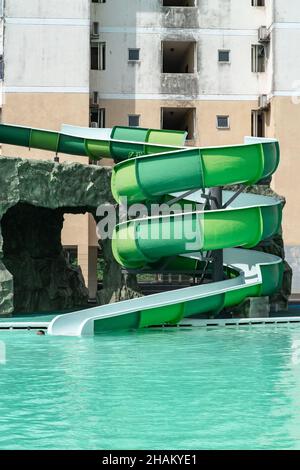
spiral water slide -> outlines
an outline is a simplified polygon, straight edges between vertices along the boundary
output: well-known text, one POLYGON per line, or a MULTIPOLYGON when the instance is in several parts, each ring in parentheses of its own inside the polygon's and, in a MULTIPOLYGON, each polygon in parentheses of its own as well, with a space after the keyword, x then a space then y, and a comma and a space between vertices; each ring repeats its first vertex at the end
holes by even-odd
POLYGON ((267 296, 276 292, 282 284, 283 261, 274 255, 249 249, 277 233, 281 226, 282 204, 275 198, 247 193, 239 194, 222 190, 223 205, 212 209, 207 203, 210 188, 237 185, 251 186, 271 177, 278 167, 280 155, 278 142, 274 140, 247 138, 244 144, 232 146, 199 148, 185 146, 186 132, 119 127, 111 129, 89 129, 64 125, 59 132, 1 124, 0 129, 0 139, 2 143, 46 150, 56 153, 87 156, 95 161, 105 157, 113 158, 117 164, 113 169, 112 193, 119 204, 125 196, 130 206, 143 203, 147 208, 163 203, 165 209, 153 215, 150 211, 135 219, 130 218, 115 227, 112 244, 115 258, 125 269, 139 271, 144 269, 157 272, 162 267, 167 266, 168 272, 194 273, 211 266, 211 254, 223 249, 223 280, 206 283, 58 316, 50 323, 48 330, 49 334, 73 336, 90 335, 110 330, 135 329, 153 326, 176 324, 186 317, 219 314, 222 310, 239 304, 248 297, 267 296), (176 210, 166 212, 166 207, 172 207, 176 203, 176 210))

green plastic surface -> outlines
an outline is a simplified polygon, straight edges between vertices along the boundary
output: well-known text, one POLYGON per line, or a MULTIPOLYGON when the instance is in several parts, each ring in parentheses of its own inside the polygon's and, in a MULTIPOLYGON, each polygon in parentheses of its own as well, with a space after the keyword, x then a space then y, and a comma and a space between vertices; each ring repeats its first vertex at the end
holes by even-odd
MULTIPOLYGON (((50 131, 0 124, 0 139, 2 143, 88 157, 96 160, 106 157, 114 158, 118 163, 113 170, 112 181, 112 192, 117 202, 127 196, 129 203, 142 202, 159 202, 172 198, 171 193, 235 184, 251 185, 271 176, 277 169, 280 157, 279 143, 274 141, 224 147, 194 148, 184 147, 186 132, 124 127, 120 126, 114 127, 109 138, 104 140, 92 138, 89 132, 84 138, 50 131)), ((234 207, 221 210, 196 212, 193 203, 191 212, 183 217, 178 213, 169 217, 158 216, 128 221, 116 226, 112 245, 114 256, 119 263, 128 268, 159 267, 170 257, 168 269, 193 271, 202 265, 197 260, 179 255, 202 251, 238 247, 250 248, 277 233, 280 229, 282 214, 282 204, 257 204, 252 207, 234 207)), ((95 332, 114 329, 132 329, 164 324, 175 324, 186 316, 217 313, 225 307, 237 305, 249 296, 271 295, 281 287, 283 273, 283 263, 267 263, 260 266, 262 281, 256 284, 214 293, 197 299, 160 306, 94 321, 95 332)), ((240 273, 225 265, 224 273, 235 282, 240 273)))

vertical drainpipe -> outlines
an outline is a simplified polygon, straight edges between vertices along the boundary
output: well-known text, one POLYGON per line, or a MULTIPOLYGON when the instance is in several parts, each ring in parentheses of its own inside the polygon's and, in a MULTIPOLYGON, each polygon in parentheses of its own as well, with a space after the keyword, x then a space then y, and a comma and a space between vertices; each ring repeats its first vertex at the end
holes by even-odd
MULTIPOLYGON (((224 280, 223 265, 223 251, 221 248, 220 250, 216 250, 212 252, 213 263, 212 264, 212 278, 213 282, 218 282, 224 280)), ((211 197, 212 197, 210 205, 210 210, 217 210, 222 208, 223 201, 222 196, 222 187, 215 187, 211 189, 211 197)))

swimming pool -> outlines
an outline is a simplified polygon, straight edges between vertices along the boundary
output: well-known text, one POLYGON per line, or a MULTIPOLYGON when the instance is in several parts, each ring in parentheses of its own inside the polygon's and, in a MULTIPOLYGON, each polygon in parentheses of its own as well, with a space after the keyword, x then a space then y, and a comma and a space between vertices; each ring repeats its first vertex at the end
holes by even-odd
POLYGON ((228 328, 152 330, 101 336, 83 339, 48 337, 40 337, 30 332, 0 332, 1 347, 6 350, 6 364, 0 364, 0 449, 231 449, 300 449, 300 327, 296 325, 228 328))

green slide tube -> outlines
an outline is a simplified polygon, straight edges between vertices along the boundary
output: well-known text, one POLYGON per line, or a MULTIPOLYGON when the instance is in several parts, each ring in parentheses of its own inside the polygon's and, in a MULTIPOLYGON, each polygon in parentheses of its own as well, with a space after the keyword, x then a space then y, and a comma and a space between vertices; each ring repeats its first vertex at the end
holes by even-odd
POLYGON ((61 153, 80 156, 85 156, 97 161, 102 158, 112 158, 116 161, 121 161, 139 155, 144 155, 150 152, 157 153, 164 151, 169 151, 175 148, 181 148, 184 144, 186 136, 186 132, 178 131, 170 131, 135 128, 128 128, 120 126, 115 126, 111 131, 109 139, 94 138, 90 138, 90 134, 85 130, 81 133, 74 135, 40 129, 37 129, 6 124, 0 124, 0 142, 7 144, 37 149, 45 150, 56 153, 61 153))
POLYGON ((124 196, 128 197, 130 202, 138 202, 142 200, 155 199, 159 196, 172 192, 193 189, 244 183, 250 185, 270 176, 276 171, 279 161, 279 147, 277 143, 267 143, 221 148, 212 148, 202 149, 195 148, 182 151, 170 152, 153 156, 145 156, 120 163, 114 168, 112 184, 112 191, 117 202, 124 196))
POLYGON ((115 159, 111 185, 115 200, 120 204, 125 197, 133 210, 135 203, 144 203, 148 213, 142 218, 131 218, 115 227, 112 243, 113 254, 118 262, 127 269, 149 269, 154 271, 167 263, 169 272, 183 271, 192 273, 205 265, 204 254, 212 250, 224 249, 224 281, 216 282, 162 293, 58 316, 51 323, 48 329, 49 334, 78 336, 99 333, 103 331, 142 328, 166 324, 176 324, 187 316, 215 315, 223 309, 237 305, 250 296, 270 296, 281 287, 283 275, 283 261, 275 255, 249 249, 279 232, 282 218, 282 203, 274 198, 248 193, 242 194, 235 200, 231 191, 223 191, 224 207, 217 210, 207 210, 205 205, 209 187, 243 184, 249 186, 271 177, 277 169, 280 158, 279 144, 276 140, 260 139, 248 139, 245 144, 219 147, 185 147, 186 132, 116 126, 112 129, 99 130, 66 126, 59 132, 5 124, 0 124, 0 139, 1 143, 88 157, 95 160, 108 157, 115 159), (157 214, 151 214, 151 203, 165 208, 157 214), (165 212, 167 204, 171 205, 170 213, 165 212), (177 205, 175 210, 172 205, 173 198, 177 205), (184 211, 186 203, 190 210, 184 211))

